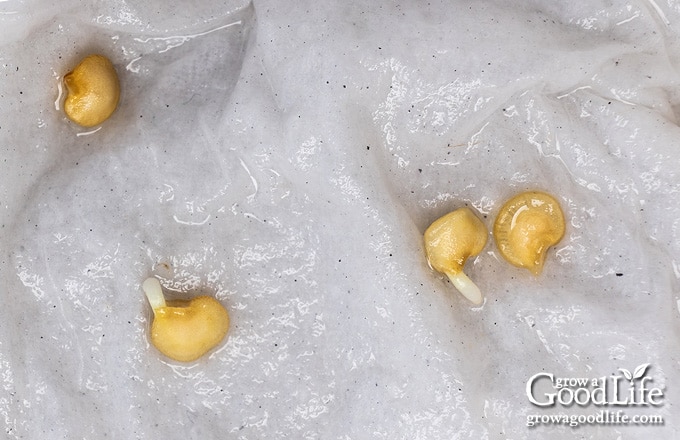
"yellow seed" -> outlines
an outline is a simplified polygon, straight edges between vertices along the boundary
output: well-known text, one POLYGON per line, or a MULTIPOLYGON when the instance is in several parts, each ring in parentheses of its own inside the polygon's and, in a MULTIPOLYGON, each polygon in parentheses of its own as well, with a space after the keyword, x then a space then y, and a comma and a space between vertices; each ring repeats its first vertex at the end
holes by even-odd
POLYGON ((178 300, 165 302, 159 282, 156 278, 149 278, 144 283, 143 288, 154 311, 154 317, 151 328, 151 341, 158 350, 170 358, 178 361, 189 362, 198 359, 221 342, 226 335, 229 327, 229 317, 225 308, 215 298, 208 296, 201 296, 188 300, 178 300))
POLYGON ((118 77, 114 67, 109 59, 100 55, 90 55, 85 58, 70 72, 64 76, 64 82, 67 92, 64 104, 64 110, 69 119, 78 124, 85 127, 90 127, 100 124, 111 116, 118 104, 120 93, 120 87, 118 77))
POLYGON ((467 259, 480 253, 487 242, 488 232, 486 227, 480 219, 468 208, 460 208, 438 219, 429 226, 424 235, 425 248, 429 264, 434 269, 447 275, 452 282, 463 295, 475 304, 481 304, 483 300, 482 294, 474 283, 464 274, 463 269, 467 259))
POLYGON ((557 200, 545 193, 536 191, 529 191, 515 196, 505 203, 498 214, 494 226, 494 237, 498 248, 502 256, 513 265, 527 269, 535 275, 539 275, 542 270, 547 250, 559 242, 565 233, 565 222, 563 213, 557 200))

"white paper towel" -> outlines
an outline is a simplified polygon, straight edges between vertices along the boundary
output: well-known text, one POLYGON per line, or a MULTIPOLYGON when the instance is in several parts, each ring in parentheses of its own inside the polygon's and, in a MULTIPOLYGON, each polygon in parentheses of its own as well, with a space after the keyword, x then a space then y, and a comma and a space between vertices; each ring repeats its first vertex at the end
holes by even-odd
POLYGON ((680 3, 597 1, 565 4, 545 1, 366 2, 168 2, 105 0, 90 4, 9 1, 0 3, 1 73, 0 280, 5 308, 0 323, 0 360, 3 389, 0 406, 8 439, 88 439, 229 438, 240 439, 369 439, 678 438, 680 247, 680 130, 677 125, 680 3), (549 254, 543 275, 537 278, 503 261, 491 238, 483 253, 468 262, 466 272, 482 288, 487 303, 475 309, 425 262, 421 233, 438 216, 463 205, 475 208, 490 229, 503 201, 526 189, 541 189, 558 197, 567 218, 566 236, 549 254), (151 314, 140 286, 148 275, 156 275, 170 292, 214 295, 228 308, 233 322, 226 343, 198 362, 183 365, 166 359, 150 346, 147 335, 151 314), (59 85, 62 76, 84 56, 95 51, 111 58, 119 73, 122 92, 119 110, 95 132, 75 127, 61 112, 59 85), (544 409, 530 401, 525 386, 540 372, 559 378, 623 378, 649 363, 633 386, 661 389, 660 405, 555 405, 544 409), (541 416, 586 417, 605 411, 663 417, 664 425, 587 422, 576 428, 541 416))

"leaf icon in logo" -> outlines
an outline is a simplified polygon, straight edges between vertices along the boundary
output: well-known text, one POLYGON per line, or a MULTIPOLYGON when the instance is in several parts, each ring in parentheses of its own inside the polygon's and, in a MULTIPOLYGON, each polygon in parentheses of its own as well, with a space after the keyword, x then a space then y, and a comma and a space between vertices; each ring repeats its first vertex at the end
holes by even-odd
POLYGON ((635 369, 632 378, 628 380, 637 379, 638 379, 644 376, 646 372, 646 371, 650 365, 649 363, 645 363, 647 364, 642 364, 635 369))
POLYGON ((619 368, 619 371, 621 371, 626 379, 630 381, 632 381, 633 377, 631 373, 627 369, 623 368, 619 368))

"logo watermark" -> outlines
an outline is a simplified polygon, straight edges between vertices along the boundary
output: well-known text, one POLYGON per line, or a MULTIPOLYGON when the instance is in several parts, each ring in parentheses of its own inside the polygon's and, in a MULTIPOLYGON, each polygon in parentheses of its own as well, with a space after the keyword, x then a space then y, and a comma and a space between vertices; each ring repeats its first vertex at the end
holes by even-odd
POLYGON ((607 376, 587 378, 579 377, 558 377, 551 373, 544 372, 538 373, 529 378, 526 385, 526 395, 530 403, 539 408, 580 409, 593 407, 598 410, 590 414, 569 414, 565 411, 557 414, 532 414, 527 416, 527 426, 531 427, 543 424, 561 424, 575 427, 586 424, 595 425, 664 425, 663 416, 652 414, 640 414, 628 415, 622 408, 655 409, 663 404, 664 391, 655 385, 652 377, 647 375, 651 364, 647 363, 638 366, 631 371, 624 368, 618 370, 619 374, 607 376))
POLYGON ((531 427, 539 425, 566 425, 574 428, 583 425, 663 425, 664 421, 663 417, 656 414, 648 415, 644 414, 631 416, 627 414, 622 410, 615 411, 602 410, 593 414, 581 414, 577 415, 571 414, 535 414, 527 415, 526 422, 526 426, 531 427))

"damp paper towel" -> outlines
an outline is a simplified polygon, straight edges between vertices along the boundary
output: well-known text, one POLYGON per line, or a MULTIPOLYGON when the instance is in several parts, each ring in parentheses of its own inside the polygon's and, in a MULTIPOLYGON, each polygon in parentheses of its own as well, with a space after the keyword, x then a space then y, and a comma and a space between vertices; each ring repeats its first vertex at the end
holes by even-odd
POLYGON ((222 0, 181 2, 104 0, 88 3, 8 0, 0 3, 0 98, 0 280, 3 309, 0 321, 1 413, 7 439, 532 439, 679 439, 680 339, 680 131, 679 127, 680 1, 610 1, 292 2, 222 0), (464 205, 474 210, 490 230, 500 207, 511 195, 537 188, 558 198, 567 219, 566 235, 548 254, 544 271, 538 278, 503 261, 491 237, 481 254, 469 260, 465 270, 486 297, 483 306, 474 307, 426 262, 421 235, 434 219, 464 205), (230 311, 231 327, 226 341, 201 360, 184 365, 161 356, 148 341, 151 311, 140 287, 146 277, 157 276, 169 295, 212 294, 230 311), (91 130, 69 123, 62 110, 62 76, 90 53, 102 53, 113 61, 121 81, 121 101, 113 117, 91 130), (623 414, 640 423, 616 423, 623 414))

